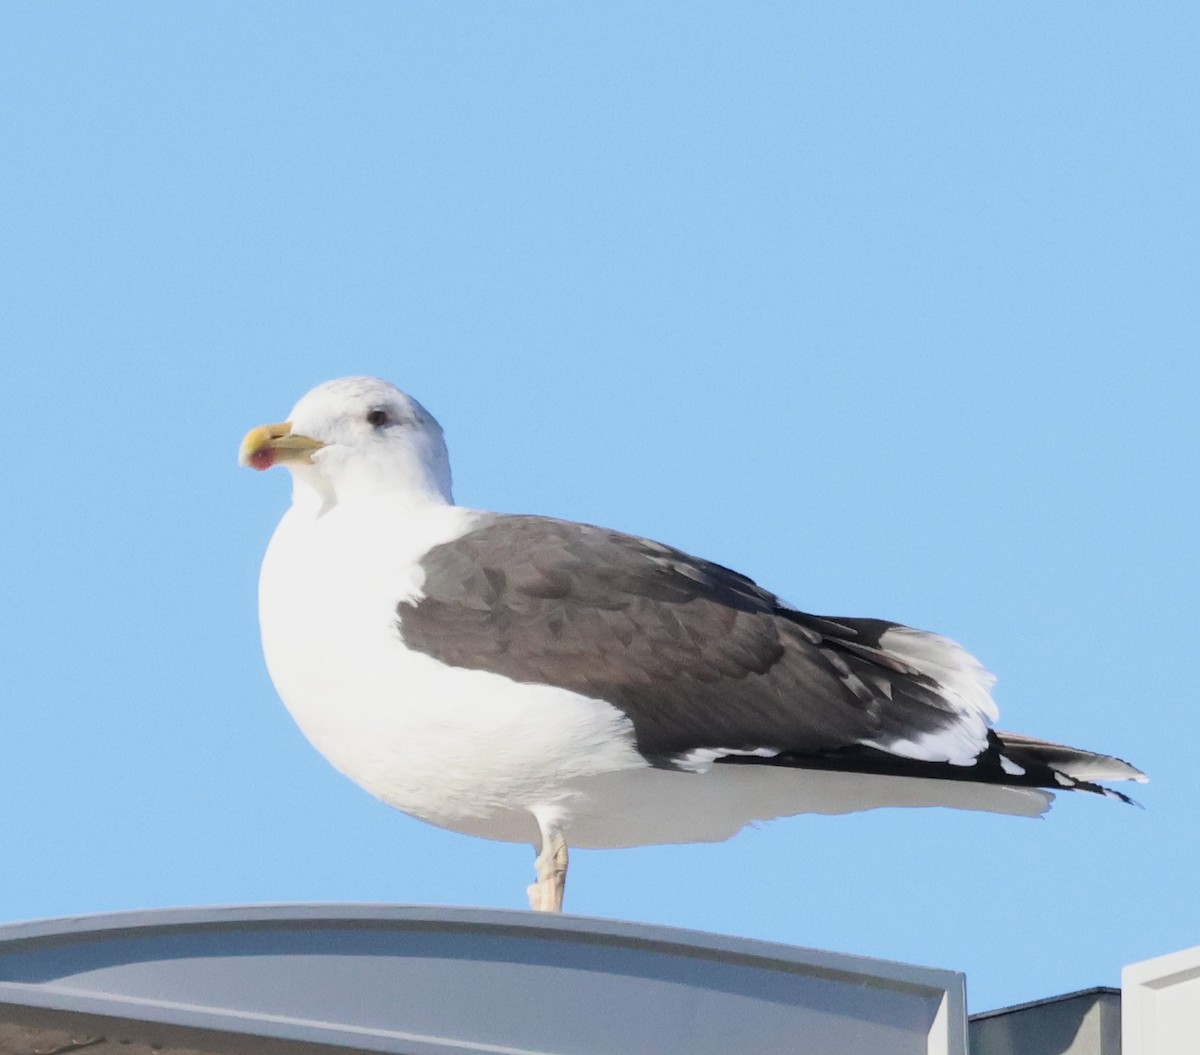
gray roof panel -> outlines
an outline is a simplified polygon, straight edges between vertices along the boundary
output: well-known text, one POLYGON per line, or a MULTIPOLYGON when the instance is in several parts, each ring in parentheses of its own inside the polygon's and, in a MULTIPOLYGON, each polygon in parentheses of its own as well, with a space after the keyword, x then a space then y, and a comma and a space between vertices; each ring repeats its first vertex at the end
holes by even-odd
POLYGON ((295 905, 154 911, 0 926, 0 1003, 15 1011, 56 1011, 170 1027, 410 1055, 654 1052, 879 1052, 965 1055, 965 1001, 962 975, 814 950, 629 923, 508 911, 369 905, 295 905))

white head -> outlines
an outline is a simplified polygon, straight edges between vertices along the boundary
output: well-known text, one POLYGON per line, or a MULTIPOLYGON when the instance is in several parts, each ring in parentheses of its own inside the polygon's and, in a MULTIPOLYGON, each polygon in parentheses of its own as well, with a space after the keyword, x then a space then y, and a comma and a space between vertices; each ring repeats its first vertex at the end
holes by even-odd
POLYGON ((295 481, 295 499, 300 500, 314 491, 323 508, 358 498, 391 497, 413 502, 452 503, 449 459, 440 424, 414 399, 386 381, 367 377, 349 377, 322 383, 302 397, 284 423, 257 427, 245 437, 238 457, 241 464, 263 470, 280 463, 291 471, 295 481))

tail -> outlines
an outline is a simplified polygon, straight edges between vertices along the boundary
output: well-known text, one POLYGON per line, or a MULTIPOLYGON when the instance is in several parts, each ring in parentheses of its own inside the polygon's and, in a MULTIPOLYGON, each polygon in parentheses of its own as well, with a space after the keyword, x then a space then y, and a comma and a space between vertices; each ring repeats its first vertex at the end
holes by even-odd
POLYGON ((1075 790, 1082 790, 1117 798, 1129 804, 1138 805, 1136 801, 1122 793, 1102 786, 1098 781, 1127 780, 1144 783, 1149 779, 1144 773, 1125 761, 1116 757, 1058 744, 1019 734, 995 731, 993 735, 1005 757, 1024 770, 1028 782, 1051 788, 1058 787, 1075 790))

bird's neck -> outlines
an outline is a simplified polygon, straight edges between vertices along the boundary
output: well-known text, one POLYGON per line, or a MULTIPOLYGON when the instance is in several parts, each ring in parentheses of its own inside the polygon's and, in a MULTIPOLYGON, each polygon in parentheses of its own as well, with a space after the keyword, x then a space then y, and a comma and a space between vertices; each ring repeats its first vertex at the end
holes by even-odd
POLYGON ((336 473, 309 471, 294 471, 293 505, 318 517, 338 506, 383 501, 394 507, 406 507, 416 511, 454 504, 449 475, 416 459, 398 462, 394 459, 379 465, 368 459, 356 459, 339 466, 336 473))

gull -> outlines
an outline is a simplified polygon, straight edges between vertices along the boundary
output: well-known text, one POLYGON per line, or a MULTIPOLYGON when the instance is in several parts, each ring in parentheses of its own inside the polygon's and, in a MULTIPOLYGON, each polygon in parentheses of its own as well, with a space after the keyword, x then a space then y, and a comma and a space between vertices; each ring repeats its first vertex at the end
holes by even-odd
POLYGON ((724 840, 754 822, 804 813, 838 814, 890 806, 942 806, 1029 816, 1042 814, 1057 790, 1083 790, 1131 801, 1098 781, 1147 779, 1121 759, 994 729, 993 678, 975 658, 949 638, 880 619, 815 616, 796 609, 743 575, 664 544, 588 524, 456 506, 443 430, 419 402, 384 380, 353 376, 324 383, 300 398, 285 422, 251 429, 240 447, 240 463, 261 470, 283 465, 293 476, 292 502, 271 538, 260 574, 259 605, 263 650, 274 687, 306 738, 339 771, 387 804, 422 820, 463 834, 534 845, 537 880, 528 890, 531 909, 561 912, 570 846, 602 848, 724 840))

